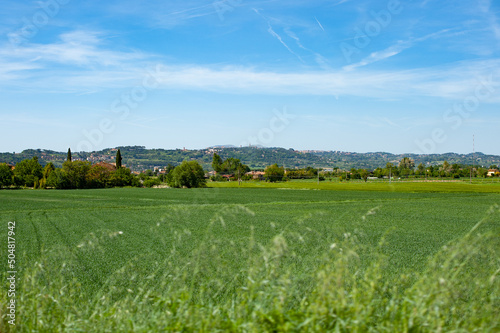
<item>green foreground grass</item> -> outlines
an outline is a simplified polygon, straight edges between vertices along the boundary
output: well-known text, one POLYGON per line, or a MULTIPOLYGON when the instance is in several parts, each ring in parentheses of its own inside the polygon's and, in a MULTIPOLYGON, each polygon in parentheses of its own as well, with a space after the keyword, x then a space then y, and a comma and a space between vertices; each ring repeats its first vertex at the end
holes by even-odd
MULTIPOLYGON (((319 184, 331 190, 314 190, 315 183, 294 182, 274 184, 248 182, 243 186, 264 188, 224 188, 238 183, 211 183, 212 188, 187 190, 163 189, 124 189, 53 191, 22 190, 0 191, 1 244, 7 244, 7 221, 16 221, 17 267, 20 273, 17 288, 17 319, 15 327, 8 325, 6 315, 7 290, 5 282, 0 294, 2 315, 1 332, 149 332, 157 331, 304 332, 414 332, 459 331, 500 332, 500 217, 498 188, 493 185, 475 185, 448 183, 394 184, 388 189, 386 184, 319 184)), ((0 252, 5 259, 7 248, 3 246, 0 252)), ((6 282, 6 273, 2 271, 1 277, 6 282)))

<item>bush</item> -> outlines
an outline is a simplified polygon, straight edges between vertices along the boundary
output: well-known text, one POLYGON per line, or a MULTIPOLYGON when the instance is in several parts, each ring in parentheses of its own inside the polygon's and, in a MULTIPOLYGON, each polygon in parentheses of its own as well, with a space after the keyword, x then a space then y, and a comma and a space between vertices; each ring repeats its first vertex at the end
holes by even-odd
POLYGON ((242 176, 241 175, 241 180, 246 181, 254 180, 253 179, 253 175, 249 174, 248 175, 246 174, 242 176))
POLYGON ((284 168, 280 167, 276 164, 266 167, 265 172, 265 176, 268 181, 273 182, 282 181, 284 176, 284 168))
POLYGON ((181 165, 177 166, 171 173, 171 178, 169 181, 169 185, 172 187, 179 188, 183 187, 192 188, 204 187, 206 184, 205 173, 201 165, 196 161, 184 161, 181 165))
POLYGON ((110 185, 115 187, 134 186, 140 186, 138 179, 131 174, 131 170, 127 168, 122 167, 120 168, 119 168, 111 174, 110 181, 109 180, 110 185))
POLYGON ((47 180, 46 185, 57 189, 67 189, 71 188, 71 184, 67 177, 66 173, 61 169, 56 169, 52 172, 51 172, 47 180))
POLYGON ((9 186, 13 184, 13 173, 9 166, 5 163, 1 163, 0 166, 0 188, 4 186, 9 186))
POLYGON ((144 186, 148 188, 150 188, 154 186, 162 184, 161 183, 161 181, 157 178, 147 178, 143 183, 144 186))

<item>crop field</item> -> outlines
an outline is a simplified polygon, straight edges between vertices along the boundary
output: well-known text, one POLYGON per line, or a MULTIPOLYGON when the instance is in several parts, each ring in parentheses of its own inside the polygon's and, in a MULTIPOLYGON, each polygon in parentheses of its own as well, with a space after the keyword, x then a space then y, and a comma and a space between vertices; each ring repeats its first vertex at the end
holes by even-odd
MULTIPOLYGON (((2 308, 0 331, 37 332, 75 332, 228 331, 239 332, 366 331, 431 332, 440 330, 500 332, 500 208, 500 186, 493 184, 330 184, 300 183, 270 184, 249 182, 236 189, 237 183, 218 183, 204 189, 152 189, 130 188, 95 190, 0 190, 1 244, 7 244, 7 222, 16 221, 17 309, 16 327, 6 325, 6 282, 1 290, 2 308)), ((1 246, 2 259, 7 257, 7 246, 1 246)), ((7 273, 4 269, 1 281, 6 281, 7 273)))

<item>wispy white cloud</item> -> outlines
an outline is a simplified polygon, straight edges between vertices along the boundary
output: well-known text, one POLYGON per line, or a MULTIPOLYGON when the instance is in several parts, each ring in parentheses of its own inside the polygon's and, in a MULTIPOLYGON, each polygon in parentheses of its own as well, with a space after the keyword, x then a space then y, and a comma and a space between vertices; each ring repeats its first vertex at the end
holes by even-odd
POLYGON ((151 27, 165 29, 172 29, 189 23, 196 22, 195 19, 212 15, 217 18, 217 6, 214 5, 219 1, 203 1, 201 0, 175 1, 149 0, 146 5, 142 2, 130 1, 111 2, 108 6, 108 11, 114 15, 118 15, 133 18, 142 22, 146 25, 151 27))
POLYGON ((320 22, 316 17, 314 17, 317 23, 323 32, 324 31, 325 31, 324 27, 323 26, 320 22))
MULTIPOLYGON (((218 69, 203 67, 166 67, 159 76, 160 86, 167 89, 199 89, 222 93, 255 94, 279 94, 328 95, 368 97, 379 99, 404 99, 410 97, 437 97, 449 99, 462 99, 471 95, 479 83, 477 78, 492 75, 495 82, 500 81, 500 60, 496 61, 457 63, 446 68, 425 68, 409 71, 368 71, 345 73, 347 72, 318 72, 290 73, 262 72, 246 68, 222 68, 218 69)), ((500 102, 500 97, 494 97, 490 100, 500 102)))
MULTIPOLYGON (((79 94, 118 88, 125 89, 138 85, 144 77, 152 72, 159 83, 158 89, 208 91, 216 93, 235 94, 266 94, 352 96, 373 98, 381 100, 392 100, 423 97, 438 97, 448 99, 462 99, 474 92, 479 78, 493 75, 493 81, 500 82, 500 60, 465 61, 437 67, 421 68, 410 70, 368 70, 359 65, 357 71, 330 70, 273 72, 260 70, 251 67, 183 65, 166 65, 157 55, 109 50, 98 33, 76 32, 62 35, 56 43, 43 45, 29 44, 13 53, 7 52, 5 48, 0 48, 0 85, 3 90, 74 93, 79 94)), ((374 55, 369 59, 374 61, 392 56, 408 46, 404 44, 374 55)), ((491 101, 500 102, 500 94, 495 94, 491 101)), ((429 35, 418 39, 430 38, 429 35)))
POLYGON ((492 6, 491 0, 477 0, 477 3, 479 10, 482 14, 488 25, 490 30, 492 31, 495 36, 496 39, 500 41, 500 25, 498 22, 497 16, 496 15, 491 8, 492 6))
MULTIPOLYGON (((285 28, 285 33, 296 42, 297 46, 301 49, 313 54, 315 62, 321 67, 324 68, 328 68, 328 59, 327 59, 320 54, 304 46, 297 35, 289 28, 285 28)), ((302 58, 299 59, 302 60, 302 58)))
POLYGON ((0 58, 0 81, 5 81, 22 78, 24 74, 30 71, 35 70, 41 67, 35 63, 27 61, 26 62, 13 60, 8 60, 0 58))
MULTIPOLYGON (((478 78, 493 75, 493 80, 498 83, 500 76, 500 59, 499 61, 458 63, 447 68, 425 68, 409 71, 384 71, 324 72, 293 72, 285 73, 261 71, 250 68, 224 68, 193 66, 160 66, 154 77, 159 81, 158 89, 164 89, 168 91, 209 91, 214 93, 231 94, 325 95, 367 97, 381 100, 429 97, 436 97, 454 100, 459 100, 471 95, 479 83, 478 78)), ((126 89, 138 84, 143 77, 155 69, 141 68, 125 68, 121 70, 110 70, 103 67, 92 71, 64 71, 45 73, 28 78, 24 77, 22 82, 0 80, 0 85, 8 89, 17 85, 37 91, 76 92, 86 90, 122 88, 126 89)), ((494 94, 490 102, 500 102, 500 94, 494 94)))
MULTIPOLYGON (((292 31, 292 28, 288 25, 286 23, 283 29, 286 35, 292 40, 293 40, 298 47, 299 48, 312 54, 314 57, 315 62, 323 68, 327 67, 328 60, 320 54, 304 46, 299 38, 296 33, 292 31)), ((271 24, 271 19, 267 18, 258 10, 254 8, 252 10, 255 12, 267 22, 268 26, 268 32, 280 42, 288 51, 299 59, 303 63, 305 63, 303 57, 293 50, 277 32, 273 28, 271 24)), ((315 18, 319 25, 324 30, 319 21, 315 18)), ((283 22, 280 23, 283 25, 283 22)))
POLYGON ((348 65, 342 68, 347 71, 351 71, 359 67, 365 66, 376 62, 381 61, 394 56, 400 53, 407 48, 411 47, 412 43, 398 42, 397 44, 393 45, 388 48, 384 50, 371 53, 369 56, 363 59, 359 62, 354 64, 348 65))
POLYGON ((271 23, 270 19, 269 19, 262 14, 261 14, 259 10, 255 8, 252 8, 253 11, 265 20, 268 26, 267 30, 269 34, 275 38, 292 54, 296 57, 302 62, 303 62, 302 58, 296 53, 286 44, 281 36, 277 33, 276 33, 271 24, 271 23))
POLYGON ((303 62, 302 58, 291 49, 283 40, 280 35, 275 32, 270 24, 268 26, 268 32, 274 37, 279 40, 279 41, 289 52, 295 56, 302 62, 303 62))
POLYGON ((294 40, 295 40, 296 44, 301 48, 305 50, 310 51, 309 49, 305 48, 302 44, 300 40, 297 36, 291 29, 287 27, 284 30, 287 35, 294 40))
POLYGON ((399 54, 403 51, 412 47, 417 43, 422 42, 431 38, 435 38, 444 34, 450 31, 452 29, 445 29, 438 32, 433 33, 417 38, 413 38, 406 41, 399 41, 395 44, 383 50, 371 53, 369 56, 361 60, 360 62, 345 66, 344 66, 343 70, 349 71, 377 62, 381 61, 399 54))
POLYGON ((54 43, 44 44, 24 44, 16 48, 6 47, 0 49, 0 58, 35 59, 35 63, 41 61, 82 66, 100 65, 107 66, 114 66, 127 61, 142 59, 146 56, 143 53, 134 51, 128 52, 112 50, 106 49, 102 47, 102 41, 100 38, 100 33, 92 31, 75 31, 67 33, 61 34, 58 41, 54 43))

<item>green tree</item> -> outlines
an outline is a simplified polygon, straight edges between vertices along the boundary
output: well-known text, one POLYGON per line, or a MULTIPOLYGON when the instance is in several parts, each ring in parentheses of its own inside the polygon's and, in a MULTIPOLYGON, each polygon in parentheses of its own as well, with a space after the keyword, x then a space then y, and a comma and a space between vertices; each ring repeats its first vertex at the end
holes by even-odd
POLYGON ((350 172, 352 180, 353 179, 361 179, 361 176, 358 170, 354 168, 351 168, 350 172))
POLYGON ((47 177, 46 185, 57 189, 67 189, 71 188, 71 184, 66 174, 63 170, 63 169, 58 168, 51 172, 50 174, 48 178, 47 177))
POLYGON ((278 164, 273 164, 275 165, 267 166, 265 169, 265 176, 268 181, 273 182, 282 181, 284 176, 284 169, 283 167, 279 167, 278 164))
MULTIPOLYGON (((44 189, 47 187, 47 181, 50 175, 55 169, 54 163, 50 162, 48 163, 47 163, 43 169, 42 175, 42 179, 39 180, 38 185, 39 188, 44 189)), ((35 181, 35 185, 36 187, 36 183, 35 181)))
POLYGON ((175 169, 175 166, 170 163, 169 162, 165 170, 166 172, 166 174, 168 174, 175 169))
POLYGON ((384 172, 382 168, 378 167, 380 168, 375 169, 373 172, 374 176, 378 178, 382 178, 384 176, 384 172))
POLYGON ((430 176, 434 176, 435 174, 436 168, 434 166, 430 165, 427 169, 428 172, 430 176))
POLYGON ((104 188, 110 186, 110 180, 112 171, 105 167, 101 165, 95 165, 91 166, 86 175, 86 183, 88 188, 104 188))
POLYGON ((394 164, 390 162, 388 162, 384 170, 384 174, 389 177, 393 177, 395 175, 394 164))
POLYGON ((121 167, 112 173, 110 179, 110 184, 113 186, 119 187, 128 186, 140 186, 140 183, 137 178, 132 175, 131 171, 129 168, 121 167))
POLYGON ((42 178, 43 174, 43 170, 42 166, 38 163, 38 157, 35 156, 31 159, 22 161, 17 164, 14 171, 15 181, 16 184, 22 186, 26 186, 30 187, 34 186, 35 182, 42 178))
POLYGON ((172 182, 172 178, 173 170, 176 168, 170 163, 169 162, 166 168, 166 172, 165 174, 164 181, 168 184, 170 184, 172 182))
POLYGON ((228 158, 222 165, 220 169, 220 173, 227 174, 242 175, 251 170, 249 167, 243 164, 242 164, 240 160, 235 158, 228 158))
POLYGON ((452 172, 453 170, 451 165, 446 161, 444 161, 444 162, 440 168, 439 167, 440 176, 443 177, 449 176, 452 172))
POLYGON ((229 158, 225 160, 221 167, 221 172, 227 174, 231 174, 235 172, 238 168, 241 163, 239 159, 233 158, 229 158))
POLYGON ((72 155, 71 150, 72 149, 68 148, 67 157, 67 161, 71 162, 72 160, 72 155))
POLYGON ((407 176, 413 173, 414 167, 415 169, 415 164, 414 160, 408 157, 405 157, 400 161, 399 166, 399 171, 401 175, 407 176))
POLYGON ((242 163, 241 163, 240 159, 234 158, 229 158, 224 161, 222 159, 218 154, 214 154, 212 161, 212 168, 218 173, 229 175, 235 175, 235 177, 241 178, 245 173, 250 171, 250 168, 242 163))
POLYGON ((43 173, 42 175, 44 179, 48 179, 48 176, 49 178, 51 172, 52 172, 56 169, 53 163, 52 162, 48 162, 43 169, 43 173))
POLYGON ((367 182, 367 180, 370 174, 366 169, 361 169, 360 168, 359 173, 362 179, 366 182, 367 182))
POLYGON ((66 177, 69 182, 69 187, 74 188, 81 189, 86 188, 87 182, 86 183, 87 178, 87 174, 91 167, 90 162, 86 161, 75 161, 71 162, 66 160, 63 164, 62 169, 66 177))
POLYGON ((424 175, 425 173, 425 165, 424 167, 423 163, 420 163, 417 168, 418 172, 418 175, 424 175))
POLYGON ((13 175, 14 175, 10 167, 5 163, 0 163, 0 188, 4 186, 9 186, 13 184, 13 175))
POLYGON ((177 166, 172 172, 169 180, 169 184, 171 187, 180 188, 185 187, 189 188, 193 188, 204 187, 206 184, 205 173, 201 165, 196 161, 184 161, 181 165, 177 166))
POLYGON ((222 168, 222 164, 223 162, 221 157, 216 153, 214 153, 213 156, 212 163, 212 167, 214 171, 218 173, 221 172, 222 168))
POLYGON ((481 177, 482 177, 486 178, 488 173, 488 169, 480 167, 477 171, 477 174, 481 177))
POLYGON ((118 149, 116 155, 116 164, 115 162, 117 169, 118 169, 122 167, 122 159, 120 149, 118 149))
POLYGON ((248 172, 250 172, 250 168, 246 165, 241 163, 240 162, 235 171, 235 172, 240 178, 248 172))

